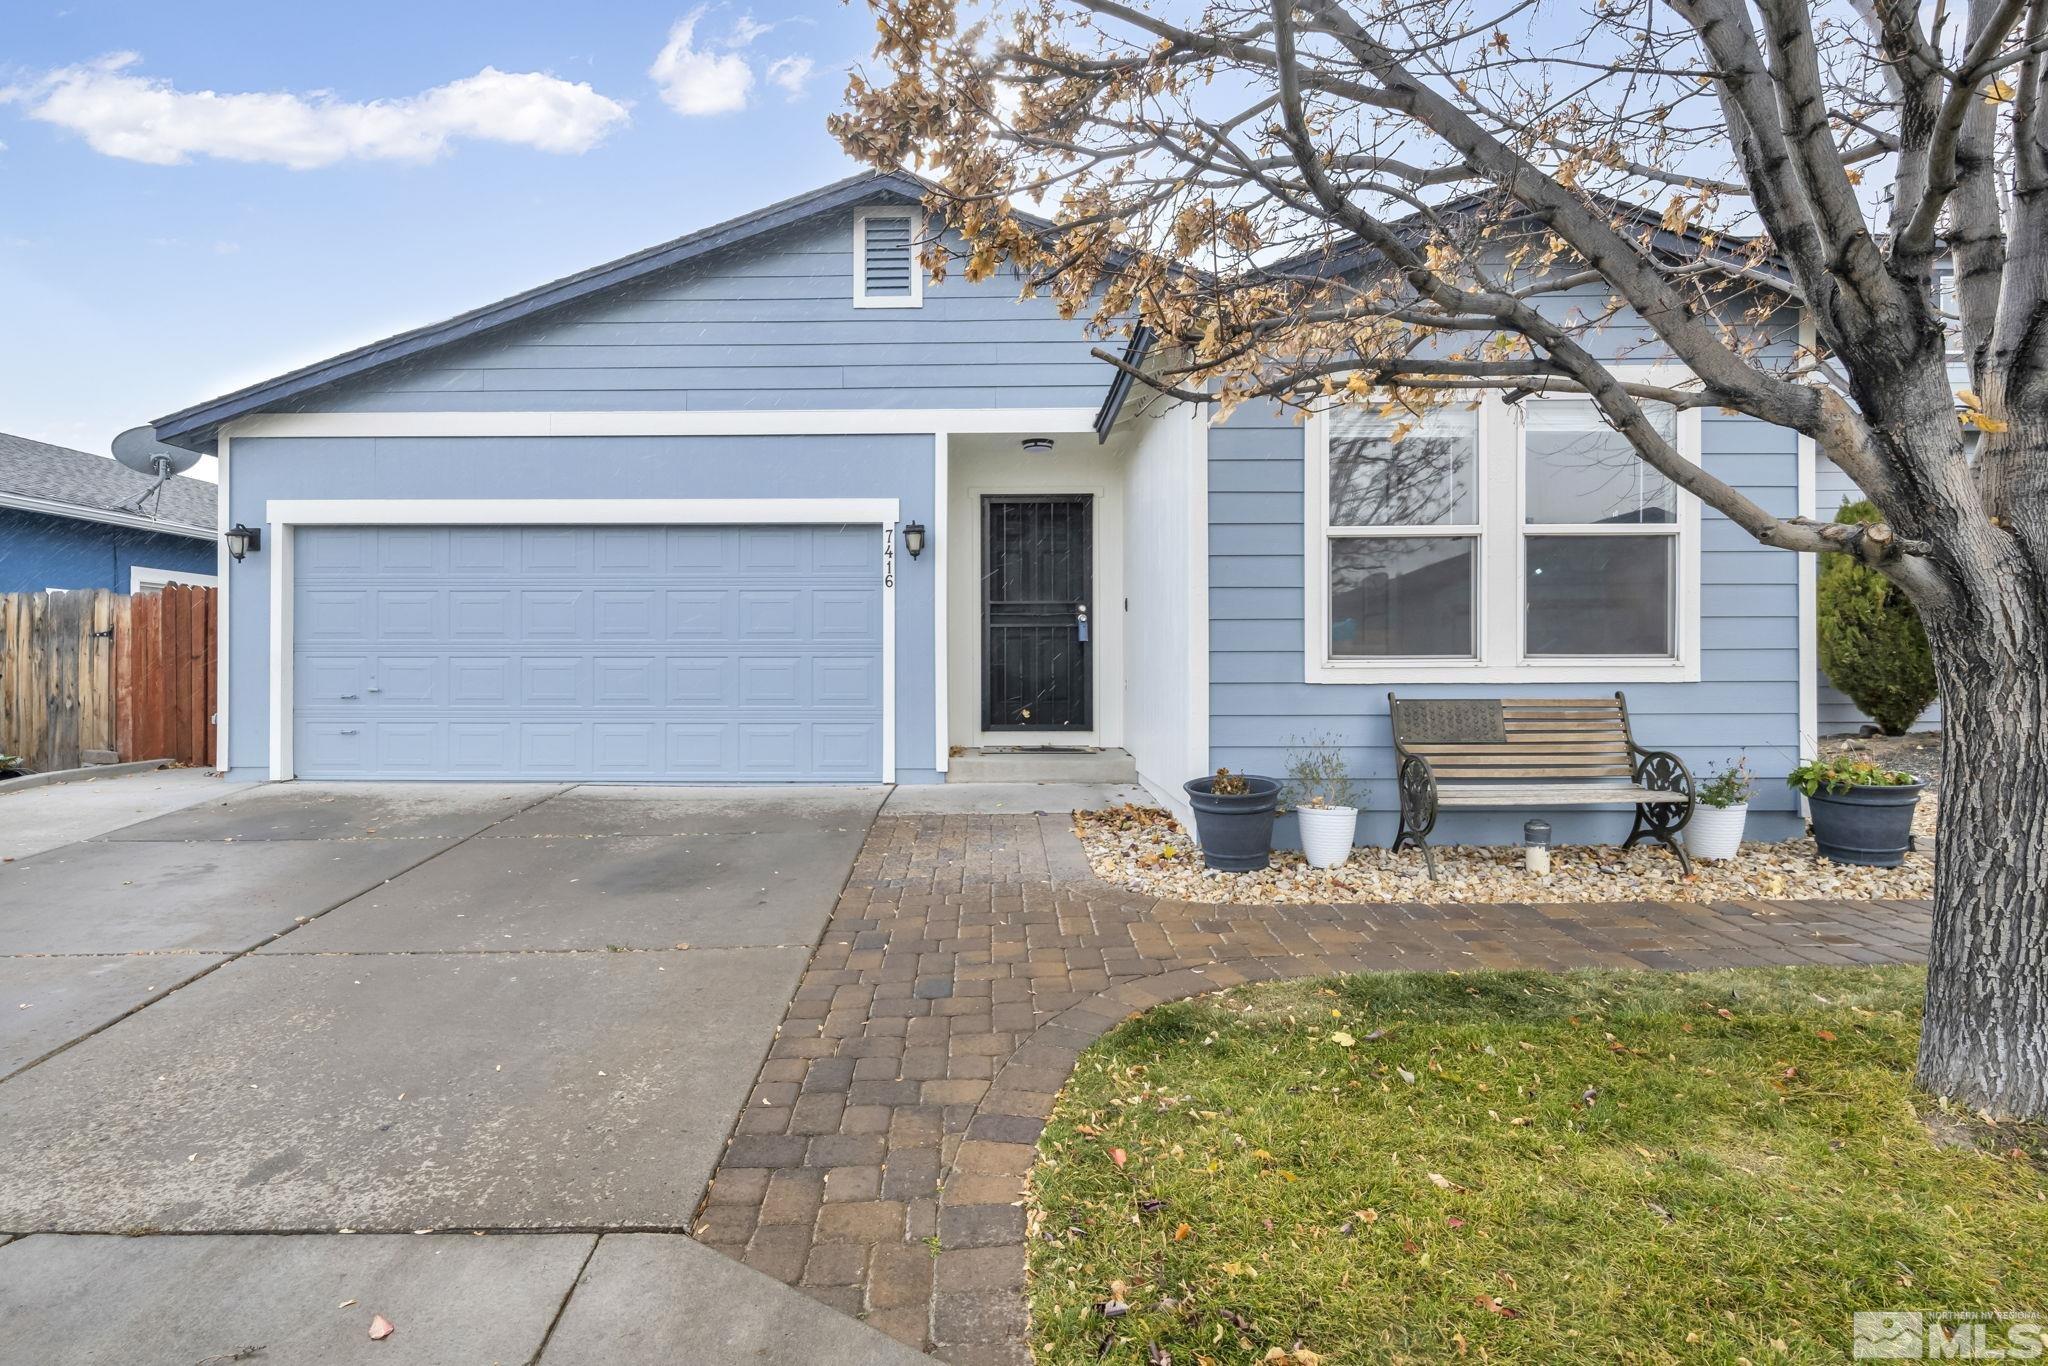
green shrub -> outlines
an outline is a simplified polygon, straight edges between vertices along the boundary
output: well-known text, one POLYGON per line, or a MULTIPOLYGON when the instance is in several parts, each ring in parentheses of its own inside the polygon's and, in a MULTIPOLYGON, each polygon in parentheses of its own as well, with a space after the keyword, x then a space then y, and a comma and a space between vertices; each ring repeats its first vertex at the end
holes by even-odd
MULTIPOLYGON (((1818 639, 1820 663, 1830 680, 1888 735, 1903 735, 1938 694, 1929 645, 1915 611, 1898 588, 1877 571, 1846 553, 1822 556, 1818 577, 1818 639)), ((1834 519, 1839 523, 1868 523, 1883 520, 1874 504, 1867 500, 1845 503, 1834 519)))

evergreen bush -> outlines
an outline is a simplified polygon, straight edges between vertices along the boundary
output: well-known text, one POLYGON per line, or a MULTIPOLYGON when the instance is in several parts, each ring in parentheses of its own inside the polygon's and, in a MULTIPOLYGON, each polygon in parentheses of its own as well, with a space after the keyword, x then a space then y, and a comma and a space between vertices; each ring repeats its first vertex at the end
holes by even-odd
MULTIPOLYGON (((1834 686, 1851 699, 1887 735, 1903 735, 1938 694, 1928 641, 1914 610, 1897 587, 1876 570, 1847 554, 1822 555, 1818 576, 1818 639, 1820 664, 1834 686)), ((1872 501, 1845 502, 1835 519, 1839 523, 1872 523, 1883 519, 1872 501)))

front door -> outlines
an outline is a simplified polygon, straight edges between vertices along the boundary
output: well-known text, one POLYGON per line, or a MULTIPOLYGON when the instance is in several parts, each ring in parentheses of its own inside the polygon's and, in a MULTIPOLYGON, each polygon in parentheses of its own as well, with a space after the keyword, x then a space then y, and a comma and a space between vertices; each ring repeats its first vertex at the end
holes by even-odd
POLYGON ((983 499, 983 727, 984 731, 1087 732, 1093 727, 1089 636, 1092 599, 1091 497, 1084 495, 990 495, 983 499))

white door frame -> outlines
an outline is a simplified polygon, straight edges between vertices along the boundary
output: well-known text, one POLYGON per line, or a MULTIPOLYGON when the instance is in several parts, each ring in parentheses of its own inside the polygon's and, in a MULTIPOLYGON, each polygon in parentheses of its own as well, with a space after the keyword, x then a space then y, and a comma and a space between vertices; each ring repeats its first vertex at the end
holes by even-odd
POLYGON ((899 499, 845 499, 763 498, 755 499, 437 499, 270 500, 265 504, 270 540, 270 730, 269 777, 276 782, 293 778, 293 565, 295 530, 309 526, 492 525, 598 526, 603 525, 875 525, 882 533, 883 616, 882 783, 894 783, 896 772, 895 530, 900 512, 899 499))

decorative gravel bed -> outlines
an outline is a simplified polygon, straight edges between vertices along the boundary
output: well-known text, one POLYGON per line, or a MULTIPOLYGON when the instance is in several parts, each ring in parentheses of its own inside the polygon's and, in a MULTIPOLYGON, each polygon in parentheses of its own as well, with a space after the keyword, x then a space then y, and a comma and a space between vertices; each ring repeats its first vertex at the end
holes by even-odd
POLYGON ((1935 798, 1923 797, 1915 824, 1924 852, 1909 853, 1902 868, 1878 870, 1821 860, 1810 838, 1774 843, 1744 843, 1739 858, 1723 862, 1696 861, 1689 878, 1663 847, 1563 846, 1553 849, 1551 874, 1539 878, 1524 871, 1520 848, 1437 845, 1438 879, 1430 881, 1421 853, 1360 847, 1342 868, 1310 869, 1298 852, 1276 850, 1270 869, 1253 874, 1207 871, 1188 833, 1165 811, 1129 805, 1076 813, 1076 828, 1096 875, 1117 886, 1164 899, 1233 904, 1569 902, 1770 900, 1820 898, 1896 900, 1929 898, 1933 891, 1932 838, 1935 798))

